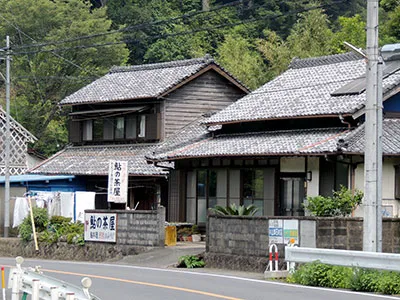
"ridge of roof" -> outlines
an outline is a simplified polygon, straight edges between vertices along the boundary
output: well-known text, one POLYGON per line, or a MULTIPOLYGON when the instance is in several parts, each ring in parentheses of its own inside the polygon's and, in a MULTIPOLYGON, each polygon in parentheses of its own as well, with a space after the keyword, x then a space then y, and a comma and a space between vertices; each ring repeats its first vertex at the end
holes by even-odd
POLYGON ((217 134, 213 137, 216 138, 232 137, 239 136, 243 136, 264 135, 274 135, 287 134, 298 133, 300 132, 306 134, 304 133, 315 132, 335 132, 346 131, 349 129, 346 127, 329 127, 327 128, 309 128, 295 129, 273 130, 258 131, 252 132, 230 133, 217 134))
POLYGON ((205 64, 207 65, 211 63, 215 63, 214 59, 207 53, 204 57, 182 60, 171 61, 158 63, 147 64, 128 66, 115 66, 110 69, 109 73, 136 72, 134 71, 151 70, 169 68, 194 65, 197 64, 205 64))
POLYGON ((318 66, 344 62, 356 60, 360 60, 360 56, 352 52, 346 52, 348 53, 330 55, 317 57, 306 58, 302 59, 294 57, 293 59, 289 65, 288 69, 298 69, 303 68, 314 67, 318 66))

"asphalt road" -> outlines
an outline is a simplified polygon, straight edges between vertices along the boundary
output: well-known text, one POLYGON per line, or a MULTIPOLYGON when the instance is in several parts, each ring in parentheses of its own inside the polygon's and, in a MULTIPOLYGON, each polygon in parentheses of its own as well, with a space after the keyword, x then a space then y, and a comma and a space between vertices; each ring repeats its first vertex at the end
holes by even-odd
MULTIPOLYGON (((91 292, 103 300, 138 299, 227 299, 235 300, 242 299, 317 300, 335 300, 339 298, 343 300, 380 299, 400 299, 395 297, 356 293, 345 291, 290 285, 276 282, 216 274, 207 273, 207 269, 200 272, 165 268, 153 268, 138 266, 115 264, 106 264, 74 262, 35 260, 28 259, 23 263, 23 267, 32 267, 40 265, 44 274, 63 280, 79 286, 81 278, 88 275, 93 281, 91 292)), ((0 258, 0 264, 8 269, 9 266, 15 266, 15 260, 11 258, 0 258)), ((8 272, 5 273, 8 279, 8 272)))

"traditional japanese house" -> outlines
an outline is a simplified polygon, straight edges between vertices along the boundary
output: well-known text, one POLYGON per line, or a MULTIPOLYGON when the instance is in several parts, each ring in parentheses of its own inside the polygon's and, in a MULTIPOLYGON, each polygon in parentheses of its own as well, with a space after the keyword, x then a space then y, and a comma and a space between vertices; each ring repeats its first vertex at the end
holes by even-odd
MULTIPOLYGON (((295 216, 304 215, 303 203, 307 196, 330 195, 342 185, 363 190, 364 180, 363 160, 364 138, 364 105, 366 98, 366 61, 353 53, 293 60, 287 71, 214 115, 198 120, 199 125, 193 124, 181 131, 192 132, 185 141, 180 140, 180 132, 166 144, 157 149, 148 159, 154 163, 174 162, 174 169, 170 171, 169 220, 193 222, 202 225, 206 220, 207 208, 217 205, 225 206, 234 203, 238 205, 255 204, 259 209, 258 214, 263 215, 295 216)), ((400 99, 398 94, 400 81, 400 62, 389 55, 385 59, 383 83, 384 114, 383 131, 383 208, 387 216, 399 215, 400 183, 400 99)))
MULTIPOLYGON (((203 114, 220 110, 248 93, 248 89, 208 56, 202 58, 126 67, 113 67, 109 73, 62 100, 59 105, 70 107, 69 137, 70 145, 32 170, 31 173, 40 174, 55 174, 74 175, 84 183, 87 191, 96 191, 96 208, 107 208, 107 180, 109 160, 128 161, 129 182, 128 187, 128 207, 140 209, 152 209, 161 204, 167 207, 168 174, 167 169, 146 163, 145 155, 152 153, 157 145, 168 140, 172 135, 203 114)), ((115 204, 112 208, 126 207, 115 204)))

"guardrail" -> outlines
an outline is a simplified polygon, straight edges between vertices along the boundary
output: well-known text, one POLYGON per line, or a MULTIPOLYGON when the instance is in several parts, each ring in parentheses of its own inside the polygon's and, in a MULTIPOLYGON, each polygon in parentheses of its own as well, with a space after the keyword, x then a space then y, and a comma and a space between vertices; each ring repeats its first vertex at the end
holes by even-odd
POLYGON ((319 261, 327 264, 344 266, 368 268, 395 271, 400 271, 400 254, 373 252, 342 250, 330 249, 312 248, 290 247, 285 247, 285 261, 290 262, 305 263, 315 261, 319 261))
POLYGON ((24 295, 23 300, 27 294, 31 295, 32 300, 46 299, 51 300, 58 300, 62 299, 69 300, 101 300, 89 292, 92 282, 90 278, 85 277, 81 280, 82 288, 68 283, 45 275, 40 271, 39 267, 33 268, 22 268, 21 265, 24 261, 22 257, 16 257, 16 267, 10 269, 8 286, 12 291, 11 300, 18 300, 21 293, 24 295))

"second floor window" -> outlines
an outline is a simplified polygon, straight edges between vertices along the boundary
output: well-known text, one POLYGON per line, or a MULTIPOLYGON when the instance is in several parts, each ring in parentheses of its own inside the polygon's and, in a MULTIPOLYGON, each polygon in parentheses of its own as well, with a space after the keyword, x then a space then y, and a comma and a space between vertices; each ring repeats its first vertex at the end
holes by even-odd
POLYGON ((129 115, 125 116, 111 118, 105 118, 90 120, 83 121, 82 136, 83 141, 103 141, 122 140, 126 140, 140 138, 144 138, 146 135, 146 115, 129 115))

